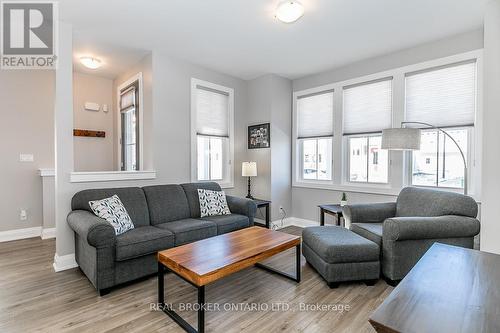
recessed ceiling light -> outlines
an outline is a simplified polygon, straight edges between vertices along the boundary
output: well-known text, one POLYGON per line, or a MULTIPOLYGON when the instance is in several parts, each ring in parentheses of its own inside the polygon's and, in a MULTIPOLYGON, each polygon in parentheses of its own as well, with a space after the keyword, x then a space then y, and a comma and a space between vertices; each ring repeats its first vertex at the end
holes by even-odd
POLYGON ((86 67, 90 69, 96 69, 100 67, 102 65, 101 60, 98 59, 93 57, 81 57, 80 60, 82 64, 86 67))
POLYGON ((281 2, 276 9, 276 13, 275 17, 281 21, 285 23, 290 23, 294 22, 304 15, 304 7, 300 2, 293 0, 287 0, 281 2))

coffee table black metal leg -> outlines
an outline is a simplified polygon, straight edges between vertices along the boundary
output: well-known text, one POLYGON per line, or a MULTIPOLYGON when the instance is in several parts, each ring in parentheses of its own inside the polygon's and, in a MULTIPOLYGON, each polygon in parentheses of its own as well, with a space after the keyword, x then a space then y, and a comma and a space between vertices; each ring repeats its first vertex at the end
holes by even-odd
POLYGON ((205 327, 204 329, 205 323, 204 315, 205 299, 205 286, 202 286, 198 287, 198 307, 199 305, 198 314, 198 332, 200 333, 204 333, 205 327))
POLYGON ((324 226, 325 214, 325 212, 323 208, 320 208, 320 226, 324 226))
POLYGON ((295 246, 296 252, 296 272, 295 276, 275 269, 266 265, 260 263, 256 263, 255 266, 256 267, 260 268, 272 273, 279 275, 297 282, 300 282, 301 278, 301 272, 300 267, 301 259, 300 244, 299 244, 295 246))
POLYGON ((296 282, 300 282, 301 280, 301 247, 300 242, 296 247, 295 252, 296 250, 296 282))
POLYGON ((270 208, 268 203, 265 208, 266 212, 266 228, 269 229, 270 227, 270 208))
POLYGON ((164 279, 165 269, 163 265, 164 264, 158 263, 158 303, 161 308, 165 307, 164 306, 164 279))
POLYGON ((197 288, 198 294, 198 331, 194 328, 174 311, 170 305, 165 304, 164 293, 164 276, 167 269, 162 263, 158 263, 158 302, 161 309, 165 313, 180 326, 187 332, 192 333, 204 333, 205 329, 205 286, 197 286, 192 283, 176 273, 171 271, 181 278, 192 285, 197 288))

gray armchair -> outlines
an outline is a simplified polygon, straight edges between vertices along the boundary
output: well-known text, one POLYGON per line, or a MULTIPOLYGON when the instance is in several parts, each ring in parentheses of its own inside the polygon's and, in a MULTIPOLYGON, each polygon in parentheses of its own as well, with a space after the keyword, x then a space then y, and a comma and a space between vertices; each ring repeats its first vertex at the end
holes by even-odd
POLYGON ((395 203, 361 204, 344 206, 343 213, 346 224, 354 232, 377 243, 381 249, 382 273, 389 282, 396 282, 400 280, 406 275, 433 243, 437 242, 469 248, 473 248, 474 238, 480 231, 480 223, 476 218, 478 211, 477 203, 471 198, 460 194, 435 190, 408 187, 402 190, 395 203))

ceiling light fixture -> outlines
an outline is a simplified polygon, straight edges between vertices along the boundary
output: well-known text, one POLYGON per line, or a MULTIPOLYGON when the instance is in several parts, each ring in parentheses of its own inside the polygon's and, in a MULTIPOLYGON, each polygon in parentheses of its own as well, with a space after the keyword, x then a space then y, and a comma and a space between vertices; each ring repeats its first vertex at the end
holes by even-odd
POLYGON ((81 57, 80 60, 82 64, 86 67, 90 69, 96 69, 102 66, 101 60, 98 59, 93 57, 81 57))
POLYGON ((275 17, 281 21, 285 23, 292 23, 299 19, 304 13, 304 9, 303 5, 299 2, 294 0, 286 0, 281 2, 276 9, 275 17))

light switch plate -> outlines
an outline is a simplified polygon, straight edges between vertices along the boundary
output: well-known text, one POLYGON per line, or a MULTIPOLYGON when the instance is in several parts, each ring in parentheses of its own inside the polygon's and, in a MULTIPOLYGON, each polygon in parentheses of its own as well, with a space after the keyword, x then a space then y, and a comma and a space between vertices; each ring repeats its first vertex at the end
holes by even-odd
POLYGON ((85 102, 84 106, 85 110, 92 111, 96 111, 97 113, 100 109, 100 105, 97 103, 89 102, 85 102))
POLYGON ((32 154, 20 154, 19 157, 19 161, 22 162, 33 162, 34 160, 34 155, 32 154))

